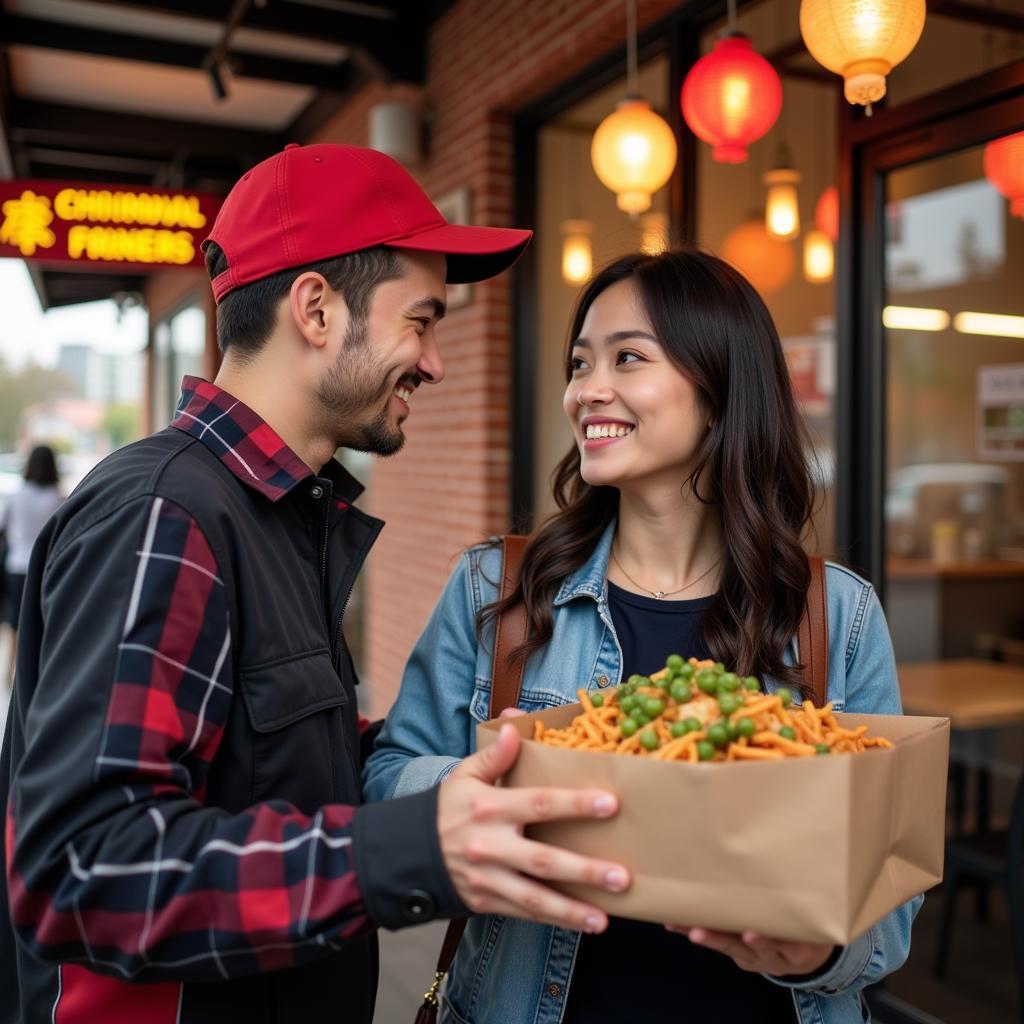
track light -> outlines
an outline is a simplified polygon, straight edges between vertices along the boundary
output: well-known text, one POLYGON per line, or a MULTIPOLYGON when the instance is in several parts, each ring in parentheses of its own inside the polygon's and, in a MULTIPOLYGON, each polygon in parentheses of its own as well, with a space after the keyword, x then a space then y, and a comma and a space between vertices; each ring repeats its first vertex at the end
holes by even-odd
POLYGON ((226 85, 224 73, 225 69, 222 61, 218 61, 208 66, 207 71, 215 97, 218 102, 224 101, 228 96, 228 90, 226 85))

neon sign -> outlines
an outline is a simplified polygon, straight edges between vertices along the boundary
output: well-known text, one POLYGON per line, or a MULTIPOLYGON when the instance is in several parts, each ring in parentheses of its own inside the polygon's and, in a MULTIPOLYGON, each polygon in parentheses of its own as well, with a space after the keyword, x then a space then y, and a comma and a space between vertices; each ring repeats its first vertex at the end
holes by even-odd
POLYGON ((44 181, 0 181, 0 256, 99 269, 107 265, 136 264, 149 267, 202 266, 201 242, 206 238, 221 203, 220 197, 184 191, 136 189, 121 185, 102 185, 44 181))

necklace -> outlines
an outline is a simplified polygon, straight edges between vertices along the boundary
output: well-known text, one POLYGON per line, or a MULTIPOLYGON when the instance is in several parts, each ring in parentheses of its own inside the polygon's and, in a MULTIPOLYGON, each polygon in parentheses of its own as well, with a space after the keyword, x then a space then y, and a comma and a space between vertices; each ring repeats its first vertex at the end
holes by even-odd
POLYGON ((682 587, 669 592, 651 590, 638 582, 625 570, 615 553, 614 547, 611 547, 611 557, 617 567, 633 585, 646 592, 656 599, 661 599, 678 594, 689 589, 708 576, 719 564, 721 559, 717 560, 702 574, 682 587))

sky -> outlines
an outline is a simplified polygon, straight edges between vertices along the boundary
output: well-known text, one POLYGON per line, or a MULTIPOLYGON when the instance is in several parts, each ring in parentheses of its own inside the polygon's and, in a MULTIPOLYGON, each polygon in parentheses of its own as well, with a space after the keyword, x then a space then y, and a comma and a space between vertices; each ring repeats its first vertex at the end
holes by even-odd
POLYGON ((9 365, 19 367, 30 359, 45 366, 55 366, 61 343, 91 344, 99 351, 116 353, 141 352, 146 344, 147 315, 144 309, 136 308, 126 311, 121 324, 117 324, 116 305, 108 300, 63 307, 43 313, 23 260, 0 258, 0 295, 2 299, 0 318, 0 354, 9 365))

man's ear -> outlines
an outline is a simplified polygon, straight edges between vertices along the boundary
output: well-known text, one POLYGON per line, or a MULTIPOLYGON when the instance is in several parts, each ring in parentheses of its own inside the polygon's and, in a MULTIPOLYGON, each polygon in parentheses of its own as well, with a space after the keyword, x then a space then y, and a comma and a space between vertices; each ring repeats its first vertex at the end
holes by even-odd
POLYGON ((300 334, 308 344, 319 349, 327 345, 329 317, 348 312, 339 296, 333 292, 323 275, 312 271, 308 271, 297 276, 291 286, 288 298, 288 307, 293 321, 300 334))

